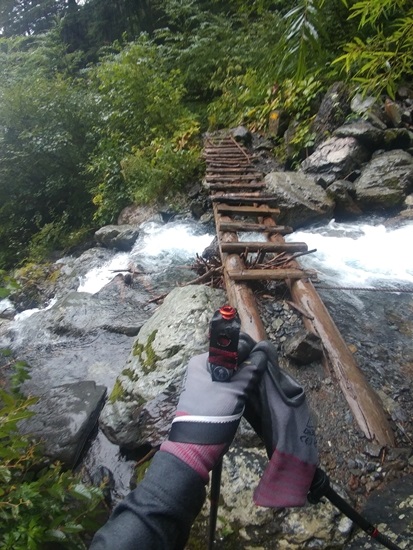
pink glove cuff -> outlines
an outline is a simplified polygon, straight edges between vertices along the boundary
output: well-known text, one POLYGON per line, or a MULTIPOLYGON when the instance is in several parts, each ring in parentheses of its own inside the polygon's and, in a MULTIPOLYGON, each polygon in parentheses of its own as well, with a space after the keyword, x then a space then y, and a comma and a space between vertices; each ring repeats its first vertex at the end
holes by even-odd
POLYGON ((226 444, 209 445, 203 445, 188 443, 175 442, 167 440, 160 446, 160 451, 168 452, 181 460, 198 473, 205 483, 208 483, 209 477, 209 473, 217 463, 226 450, 227 446, 226 444))
POLYGON ((265 507, 290 507, 303 506, 306 501, 308 492, 314 476, 316 468, 316 464, 309 464, 302 461, 295 456, 275 450, 267 467, 264 472, 259 484, 254 493, 254 501, 257 505, 265 507))

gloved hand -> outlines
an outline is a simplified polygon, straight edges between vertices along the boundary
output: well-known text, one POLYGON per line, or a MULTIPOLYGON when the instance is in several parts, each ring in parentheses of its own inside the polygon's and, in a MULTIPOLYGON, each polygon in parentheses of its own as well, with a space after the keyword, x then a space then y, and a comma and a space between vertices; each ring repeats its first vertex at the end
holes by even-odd
POLYGON ((315 428, 303 389, 297 381, 278 366, 277 355, 273 347, 268 353, 268 368, 261 379, 258 390, 251 396, 247 404, 245 417, 263 439, 270 459, 258 486, 254 493, 254 501, 257 505, 269 507, 291 507, 304 505, 318 462, 318 454, 316 444, 315 428))
POLYGON ((220 382, 212 381, 208 365, 208 353, 196 356, 190 360, 184 385, 177 407, 176 417, 173 421, 168 440, 161 445, 160 451, 168 452, 179 458, 197 472, 206 483, 208 479, 208 474, 219 461, 228 449, 234 437, 242 416, 246 400, 258 382, 266 368, 268 359, 267 355, 269 343, 263 342, 256 344, 248 335, 241 333, 238 348, 238 362, 240 366, 229 382, 220 382))

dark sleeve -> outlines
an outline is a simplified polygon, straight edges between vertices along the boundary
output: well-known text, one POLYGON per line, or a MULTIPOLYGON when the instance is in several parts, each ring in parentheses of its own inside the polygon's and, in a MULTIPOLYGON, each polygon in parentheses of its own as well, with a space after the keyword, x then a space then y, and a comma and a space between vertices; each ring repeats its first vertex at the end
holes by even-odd
POLYGON ((200 511, 205 499, 205 486, 200 476, 182 461, 169 453, 160 451, 156 454, 143 480, 114 510, 112 515, 108 521, 94 536, 90 550, 175 550, 184 548, 193 522, 200 511))

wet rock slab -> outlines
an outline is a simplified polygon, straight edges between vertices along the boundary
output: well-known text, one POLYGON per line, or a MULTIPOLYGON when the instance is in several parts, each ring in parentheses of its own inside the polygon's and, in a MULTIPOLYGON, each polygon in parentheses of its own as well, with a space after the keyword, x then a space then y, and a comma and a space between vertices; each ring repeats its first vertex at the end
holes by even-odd
POLYGON ((74 468, 88 439, 95 427, 106 395, 106 387, 97 385, 92 381, 82 381, 75 383, 53 387, 45 394, 41 396, 39 400, 32 408, 35 415, 22 423, 21 428, 22 433, 33 435, 36 439, 41 440, 44 446, 44 454, 52 461, 60 461, 68 468, 74 468))
MULTIPOLYGON (((379 528, 380 532, 388 537, 395 544, 404 549, 413 548, 413 476, 407 476, 389 484, 385 489, 376 491, 368 500, 362 514, 365 518, 379 528)), ((385 547, 366 534, 360 532, 343 548, 346 550, 380 549, 385 547)))

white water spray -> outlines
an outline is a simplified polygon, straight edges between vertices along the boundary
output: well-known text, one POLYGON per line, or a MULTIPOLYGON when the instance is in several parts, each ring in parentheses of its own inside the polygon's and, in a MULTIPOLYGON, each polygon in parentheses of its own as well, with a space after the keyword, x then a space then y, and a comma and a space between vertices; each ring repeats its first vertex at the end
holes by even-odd
POLYGON ((89 271, 82 280, 78 288, 79 292, 96 293, 115 277, 115 271, 127 271, 131 264, 137 267, 139 271, 145 272, 152 276, 169 270, 174 267, 188 263, 192 263, 197 253, 200 255, 211 242, 214 236, 206 232, 201 233, 199 225, 187 222, 174 222, 166 224, 162 224, 155 222, 149 222, 141 226, 141 232, 131 252, 127 253, 123 252, 117 254, 109 261, 89 271))
POLYGON ((317 249, 316 253, 299 258, 301 266, 310 267, 317 270, 321 279, 326 280, 330 283, 345 285, 368 285, 396 283, 413 284, 413 256, 412 252, 413 232, 413 222, 398 228, 393 228, 365 223, 339 223, 332 221, 328 225, 310 230, 298 231, 288 237, 288 241, 302 241, 307 243, 309 249, 317 249))

